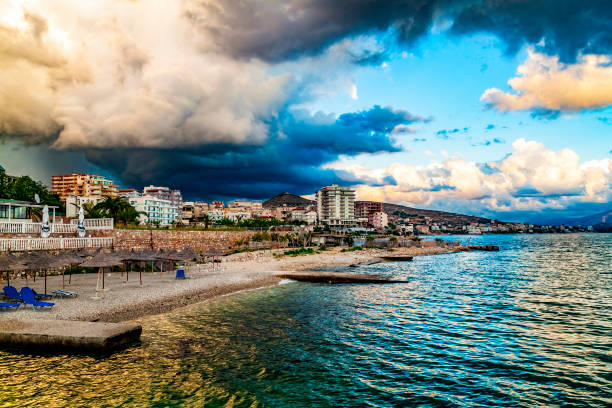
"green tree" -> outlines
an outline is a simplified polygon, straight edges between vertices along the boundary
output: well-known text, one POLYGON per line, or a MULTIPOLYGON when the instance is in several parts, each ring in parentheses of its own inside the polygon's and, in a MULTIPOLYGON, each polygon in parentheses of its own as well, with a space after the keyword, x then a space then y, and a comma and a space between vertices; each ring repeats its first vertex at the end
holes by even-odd
POLYGON ((105 215, 104 211, 96 207, 96 206, 93 202, 89 201, 86 201, 82 206, 85 218, 103 218, 105 215))
POLYGON ((100 210, 104 212, 105 215, 112 218, 116 221, 119 221, 119 213, 129 208, 133 208, 129 202, 123 198, 119 197, 113 197, 107 196, 103 200, 98 202, 95 207, 100 210))
POLYGON ((137 224, 139 221, 139 215, 147 213, 137 211, 134 207, 130 205, 130 206, 122 209, 118 212, 116 221, 117 221, 126 225, 131 224, 137 224))
POLYGON ((198 221, 203 222, 204 222, 205 229, 208 229, 210 224, 210 218, 208 214, 203 214, 205 215, 201 215, 198 217, 198 221))
POLYGON ((228 226, 234 226, 235 224, 236 223, 232 220, 224 217, 224 218, 220 220, 217 222, 219 225, 228 226))
POLYGON ((19 200, 31 202, 34 201, 35 195, 38 195, 42 204, 59 207, 60 211, 65 211, 65 207, 56 193, 49 192, 46 186, 40 182, 34 180, 28 176, 22 176, 15 179, 9 178, 4 171, 0 171, 0 198, 6 199, 19 200))

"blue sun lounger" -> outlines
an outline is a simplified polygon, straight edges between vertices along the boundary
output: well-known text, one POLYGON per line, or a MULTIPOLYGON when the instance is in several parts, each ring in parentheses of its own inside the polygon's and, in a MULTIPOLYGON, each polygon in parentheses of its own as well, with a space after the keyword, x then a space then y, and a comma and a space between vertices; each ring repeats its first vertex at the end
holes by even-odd
POLYGON ((23 287, 21 290, 21 297, 22 297, 25 304, 28 304, 33 306, 33 308, 40 307, 51 307, 55 304, 51 302, 45 302, 37 301, 34 294, 32 289, 28 287, 23 287))
POLYGON ((176 270, 176 279, 186 279, 185 275, 185 271, 181 269, 177 269, 179 270, 176 270))
POLYGON ((16 288, 12 286, 5 286, 3 289, 3 294, 10 299, 15 300, 22 302, 23 300, 16 288))
POLYGON ((36 292, 36 291, 32 289, 32 291, 34 295, 36 300, 47 299, 53 298, 52 297, 52 295, 48 294, 40 294, 36 292))
POLYGON ((21 305, 18 303, 14 303, 0 302, 0 309, 17 308, 21 305))

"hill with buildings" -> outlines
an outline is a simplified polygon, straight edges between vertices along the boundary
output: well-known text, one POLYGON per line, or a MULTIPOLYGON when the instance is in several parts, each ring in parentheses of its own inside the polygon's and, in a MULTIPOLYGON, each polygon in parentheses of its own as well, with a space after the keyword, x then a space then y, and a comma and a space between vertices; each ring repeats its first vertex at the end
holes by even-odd
POLYGON ((410 219, 411 222, 423 221, 428 220, 438 223, 464 225, 468 225, 472 223, 481 224, 488 224, 492 222, 491 219, 481 217, 449 212, 433 210, 419 209, 396 204, 386 203, 382 203, 383 211, 388 214, 390 221, 399 221, 405 219, 410 219))

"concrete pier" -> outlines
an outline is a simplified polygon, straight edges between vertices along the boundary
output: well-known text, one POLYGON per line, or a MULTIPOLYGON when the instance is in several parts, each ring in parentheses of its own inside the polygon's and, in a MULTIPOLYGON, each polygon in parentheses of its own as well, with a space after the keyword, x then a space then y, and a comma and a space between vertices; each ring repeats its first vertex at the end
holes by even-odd
POLYGON ((413 256, 405 256, 399 255, 397 256, 385 256, 381 257, 382 259, 383 260, 389 262, 398 262, 411 261, 413 260, 413 256))
POLYGON ((288 273, 277 274, 276 276, 283 279, 319 283, 339 284, 362 283, 373 283, 377 284, 390 283, 406 283, 407 281, 394 280, 379 275, 361 274, 346 273, 326 272, 286 272, 288 273))
POLYGON ((142 326, 135 324, 125 324, 59 320, 32 320, 24 321, 13 319, 1 319, 0 324, 0 345, 7 348, 27 348, 39 351, 55 351, 70 350, 102 352, 124 347, 138 340, 142 331, 142 326))

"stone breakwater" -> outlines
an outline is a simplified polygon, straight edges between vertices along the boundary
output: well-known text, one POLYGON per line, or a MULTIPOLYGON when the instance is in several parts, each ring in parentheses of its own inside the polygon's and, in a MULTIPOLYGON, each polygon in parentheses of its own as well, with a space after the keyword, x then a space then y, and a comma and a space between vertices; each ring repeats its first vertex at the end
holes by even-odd
POLYGON ((109 235, 113 237, 113 244, 116 249, 126 250, 161 249, 165 250, 170 249, 182 250, 188 247, 192 248, 198 251, 204 251, 213 249, 228 250, 232 249, 240 241, 253 236, 257 232, 251 231, 195 231, 173 230, 130 230, 116 229, 109 235))

